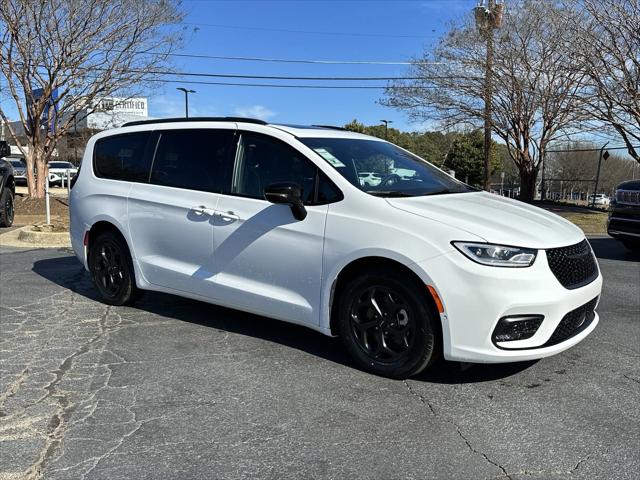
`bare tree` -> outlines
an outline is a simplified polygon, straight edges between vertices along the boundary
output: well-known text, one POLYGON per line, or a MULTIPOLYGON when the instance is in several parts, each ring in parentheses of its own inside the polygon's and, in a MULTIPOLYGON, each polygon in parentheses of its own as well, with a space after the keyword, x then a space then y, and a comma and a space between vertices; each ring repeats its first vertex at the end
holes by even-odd
POLYGON ((585 87, 580 94, 587 114, 587 118, 598 123, 597 128, 601 128, 602 123, 609 126, 623 139, 631 157, 640 162, 640 80, 640 0, 564 0, 567 8, 573 7, 578 14, 571 17, 570 55, 568 59, 585 74, 585 87))
MULTIPOLYGON (((594 193, 595 181, 597 173, 599 154, 597 146, 589 142, 582 142, 578 141, 563 146, 561 150, 556 150, 547 156, 547 164, 545 168, 547 175, 547 188, 557 191, 561 186, 563 199, 571 192, 580 193, 586 198, 588 193, 594 193)), ((601 168, 598 193, 605 193, 612 194, 618 184, 626 179, 633 178, 640 167, 636 161, 624 155, 618 155, 613 152, 608 158, 602 161, 601 168)))
MULTIPOLYGON (((569 12, 558 15, 560 8, 553 2, 523 0, 509 3, 502 27, 498 32, 494 45, 493 68, 493 109, 491 121, 493 132, 505 142, 510 156, 518 168, 521 182, 521 199, 531 201, 534 196, 537 176, 547 145, 577 119, 574 97, 580 88, 583 74, 567 66, 563 49, 566 45, 567 30, 565 26, 569 12)), ((477 30, 470 15, 463 24, 452 26, 436 48, 413 63, 411 77, 422 77, 417 81, 394 82, 386 90, 384 104, 404 110, 415 120, 438 119, 447 128, 470 124, 478 128, 484 117, 484 97, 485 91, 484 72, 486 57, 486 40, 477 30)))
POLYGON ((153 73, 160 71, 169 53, 179 40, 180 32, 166 26, 182 19, 178 3, 173 0, 1 0, 0 5, 0 71, 16 109, 27 142, 19 142, 19 133, 9 123, 8 112, 0 107, 0 116, 9 128, 9 132, 26 159, 29 193, 33 197, 43 197, 46 166, 60 140, 79 117, 92 113, 100 99, 115 94, 130 95, 146 80, 153 80, 153 73))

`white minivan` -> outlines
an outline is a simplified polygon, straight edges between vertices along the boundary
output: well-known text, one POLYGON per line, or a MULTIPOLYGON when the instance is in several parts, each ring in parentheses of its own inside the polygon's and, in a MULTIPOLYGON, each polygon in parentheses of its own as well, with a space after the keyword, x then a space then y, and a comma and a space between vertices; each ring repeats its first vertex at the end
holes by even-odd
POLYGON ((134 122, 93 136, 89 142, 70 196, 71 238, 74 249, 106 304, 130 304, 141 290, 167 292, 306 326, 328 335, 339 336, 358 366, 385 377, 404 378, 417 374, 441 355, 448 360, 495 363, 537 359, 564 351, 586 338, 598 324, 596 309, 603 281, 594 255, 582 231, 566 220, 538 208, 471 188, 420 158, 386 141, 336 128, 268 124, 258 120, 223 117, 134 122), (362 172, 377 182, 362 182, 362 172))

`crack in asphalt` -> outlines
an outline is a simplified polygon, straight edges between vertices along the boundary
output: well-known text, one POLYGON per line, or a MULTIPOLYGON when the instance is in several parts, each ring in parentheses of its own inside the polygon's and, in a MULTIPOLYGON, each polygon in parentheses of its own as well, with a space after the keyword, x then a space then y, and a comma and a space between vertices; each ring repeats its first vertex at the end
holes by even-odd
MULTIPOLYGON (((511 473, 511 475, 523 475, 527 476, 536 475, 546 475, 550 474, 555 475, 572 475, 582 464, 590 459, 593 453, 589 453, 584 457, 578 460, 578 462, 569 470, 533 470, 523 469, 516 472, 511 473)), ((494 480, 502 480, 510 478, 510 477, 502 475, 501 476, 492 478, 494 480)))
POLYGON ((640 380, 636 378, 632 377, 627 374, 623 374, 622 376, 627 379, 640 384, 640 380))
POLYGON ((573 473, 585 462, 589 460, 592 454, 593 453, 590 453, 588 454, 577 462, 573 468, 571 469, 569 473, 573 473))
POLYGON ((3 406, 5 401, 15 395, 18 391, 23 382, 28 378, 30 370, 28 366, 23 369, 19 375, 9 386, 6 391, 0 394, 0 410, 3 406))
MULTIPOLYGON (((44 388, 46 395, 38 400, 39 403, 49 398, 55 398, 57 402, 56 411, 49 422, 47 429, 45 445, 41 450, 36 462, 26 471, 26 479, 35 480, 42 478, 42 473, 47 463, 56 452, 63 438, 67 423, 76 405, 68 399, 65 391, 60 390, 58 386, 65 375, 71 368, 75 359, 91 350, 92 346, 102 338, 109 335, 119 324, 114 327, 107 327, 106 322, 112 307, 107 305, 98 323, 98 333, 70 355, 66 357, 54 372, 55 378, 44 388)), ((67 311, 73 306, 75 293, 73 293, 71 304, 63 311, 67 311)))
POLYGON ((458 435, 465 443, 469 450, 473 453, 482 457, 490 464, 498 468, 502 473, 504 478, 511 480, 512 478, 503 466, 493 460, 483 452, 474 447, 462 431, 459 425, 448 417, 444 417, 438 414, 432 404, 420 394, 413 390, 407 379, 403 383, 411 395, 417 397, 422 403, 428 407, 432 415, 443 420, 453 426, 458 435))
POLYGON ((453 426, 459 437, 463 440, 470 451, 482 457, 490 464, 501 470, 502 474, 498 477, 491 477, 496 480, 512 480, 514 475, 524 475, 543 474, 547 473, 554 474, 572 474, 576 471, 587 461, 591 458, 592 454, 591 452, 584 457, 579 459, 575 465, 569 470, 558 471, 530 470, 524 469, 517 472, 508 473, 505 467, 490 458, 488 455, 474 447, 462 431, 459 425, 452 420, 437 413, 432 403, 427 400, 424 396, 414 390, 407 380, 404 380, 403 383, 410 394, 418 398, 421 403, 428 407, 431 414, 435 417, 441 418, 446 422, 453 426))

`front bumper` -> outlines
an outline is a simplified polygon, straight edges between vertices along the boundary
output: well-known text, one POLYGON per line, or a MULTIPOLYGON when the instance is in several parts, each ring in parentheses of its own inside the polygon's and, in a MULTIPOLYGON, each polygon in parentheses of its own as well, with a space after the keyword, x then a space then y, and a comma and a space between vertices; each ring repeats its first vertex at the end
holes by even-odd
POLYGON ((607 229, 609 235, 616 238, 635 240, 640 240, 640 215, 635 218, 627 217, 610 216, 608 220, 607 229))
POLYGON ((545 251, 540 249, 537 259, 530 268, 505 268, 485 266, 473 262, 455 250, 417 265, 431 278, 444 306, 444 312, 441 316, 443 329, 444 357, 449 360, 485 363, 498 363, 538 359, 559 353, 577 344, 594 330, 599 320, 597 313, 587 327, 575 335, 557 344, 545 346, 566 314, 600 296, 602 286, 602 277, 599 271, 596 279, 583 287, 570 290, 562 286, 549 268, 545 251), (544 319, 535 334, 527 339, 493 344, 492 334, 500 318, 514 315, 543 315, 544 319))

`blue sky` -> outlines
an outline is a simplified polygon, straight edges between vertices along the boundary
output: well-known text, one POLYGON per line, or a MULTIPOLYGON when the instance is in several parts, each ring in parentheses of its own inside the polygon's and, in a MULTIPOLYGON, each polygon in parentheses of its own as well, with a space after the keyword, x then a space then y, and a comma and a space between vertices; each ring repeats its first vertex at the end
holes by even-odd
MULTIPOLYGON (((450 22, 468 13, 477 2, 472 0, 373 1, 251 0, 219 1, 215 0, 187 0, 182 4, 187 13, 184 21, 193 32, 187 33, 181 53, 295 59, 377 61, 407 61, 435 43, 450 22)), ((404 129, 418 129, 420 125, 411 125, 402 113, 378 104, 383 90, 336 90, 261 88, 204 85, 185 85, 197 91, 190 98, 190 112, 194 115, 231 115, 254 116, 276 122, 330 124, 341 125, 355 118, 368 124, 378 123, 383 118, 394 121, 393 126, 404 129)), ((406 65, 318 65, 173 58, 173 66, 176 70, 196 72, 263 75, 310 76, 401 76, 406 74, 406 65)), ((184 115, 184 99, 176 84, 167 84, 149 94, 150 115, 159 117, 184 115)), ((380 85, 385 81, 341 83, 380 85)), ((286 81, 282 83, 313 83, 297 81, 286 81)), ((268 83, 261 79, 253 83, 268 83)), ((236 80, 219 79, 228 83, 236 80)))

